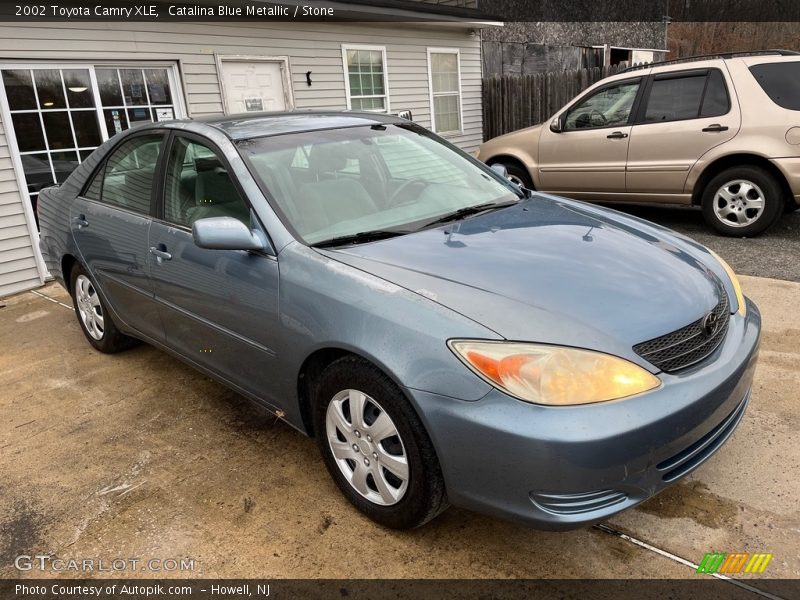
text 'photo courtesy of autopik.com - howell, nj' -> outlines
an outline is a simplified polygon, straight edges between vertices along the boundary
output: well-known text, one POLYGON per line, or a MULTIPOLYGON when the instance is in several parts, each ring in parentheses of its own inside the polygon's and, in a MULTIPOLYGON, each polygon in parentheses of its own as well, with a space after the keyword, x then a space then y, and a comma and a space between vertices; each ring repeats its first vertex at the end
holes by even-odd
POLYGON ((776 0, 584 0, 24 1, 0 3, 0 529, 0 597, 19 600, 276 598, 376 600, 518 598, 789 600, 800 596, 800 409, 800 312, 800 4, 776 0))

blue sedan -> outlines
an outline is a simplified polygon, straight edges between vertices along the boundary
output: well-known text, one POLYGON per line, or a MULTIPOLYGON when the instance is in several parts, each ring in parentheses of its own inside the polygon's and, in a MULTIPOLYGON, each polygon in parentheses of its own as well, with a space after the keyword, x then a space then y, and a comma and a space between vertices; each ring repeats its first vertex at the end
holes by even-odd
POLYGON ((759 341, 760 315, 725 262, 703 246, 653 224, 609 210, 524 189, 418 125, 387 115, 313 112, 245 115, 151 124, 116 135, 88 157, 60 187, 44 189, 39 198, 42 250, 51 273, 71 294, 80 326, 91 346, 102 352, 118 352, 142 340, 166 351, 268 409, 301 432, 315 437, 331 478, 355 507, 385 526, 402 529, 420 526, 452 504, 543 528, 562 529, 593 523, 645 500, 695 469, 721 447, 741 421, 748 403, 759 341))

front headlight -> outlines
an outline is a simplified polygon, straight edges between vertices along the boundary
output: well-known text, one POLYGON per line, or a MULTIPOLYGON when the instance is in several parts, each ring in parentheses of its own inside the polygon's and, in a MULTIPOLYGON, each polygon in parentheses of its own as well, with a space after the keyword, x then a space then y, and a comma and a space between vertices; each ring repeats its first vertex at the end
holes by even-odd
POLYGON ((526 343, 461 340, 450 340, 448 344, 452 351, 472 370, 496 388, 521 400, 543 405, 577 405, 618 399, 648 391, 661 386, 660 380, 642 367, 623 359, 603 353, 566 347, 526 343))
POLYGON ((707 249, 710 254, 717 260, 726 272, 734 289, 735 294, 738 306, 737 312, 742 316, 745 316, 746 312, 746 304, 745 300, 738 277, 728 263, 725 261, 717 254, 713 250, 707 249))

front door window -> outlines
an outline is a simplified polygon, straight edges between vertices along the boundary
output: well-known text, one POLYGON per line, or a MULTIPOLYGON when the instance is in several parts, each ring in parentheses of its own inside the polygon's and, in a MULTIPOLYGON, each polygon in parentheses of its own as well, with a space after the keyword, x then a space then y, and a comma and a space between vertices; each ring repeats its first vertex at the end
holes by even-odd
POLYGON ((565 124, 565 130, 569 131, 583 129, 609 127, 619 127, 627 124, 639 86, 639 80, 620 83, 622 84, 607 87, 593 94, 581 101, 567 113, 565 124))

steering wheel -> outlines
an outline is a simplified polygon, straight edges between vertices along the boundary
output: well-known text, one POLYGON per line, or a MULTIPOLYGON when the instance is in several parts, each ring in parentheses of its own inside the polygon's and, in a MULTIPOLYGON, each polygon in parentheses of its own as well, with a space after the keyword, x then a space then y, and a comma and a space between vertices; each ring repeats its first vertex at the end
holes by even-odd
POLYGON ((596 124, 595 117, 598 117, 597 121, 599 121, 599 125, 602 126, 606 125, 608 121, 604 114, 599 111, 593 108, 590 113, 590 120, 593 126, 597 126, 596 124))
POLYGON ((406 202, 409 202, 418 197, 424 188, 428 186, 430 183, 421 179, 410 179, 401 184, 392 194, 389 199, 389 205, 392 206, 403 204, 404 203, 398 200, 405 193, 415 187, 419 187, 419 190, 413 198, 409 198, 406 202))

